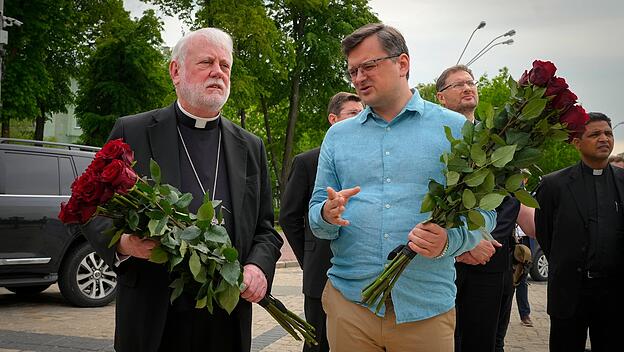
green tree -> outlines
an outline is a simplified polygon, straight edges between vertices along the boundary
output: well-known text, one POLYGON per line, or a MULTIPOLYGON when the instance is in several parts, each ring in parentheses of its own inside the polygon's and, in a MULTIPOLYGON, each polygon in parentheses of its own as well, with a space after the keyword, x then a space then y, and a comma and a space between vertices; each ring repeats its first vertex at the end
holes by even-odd
POLYGON ((35 134, 33 138, 41 140, 43 136, 43 127, 46 119, 51 113, 66 112, 66 106, 74 100, 70 87, 70 79, 76 69, 76 53, 74 49, 77 45, 76 26, 78 16, 72 0, 46 0, 28 1, 8 0, 4 3, 6 15, 23 21, 23 26, 9 28, 9 42, 6 48, 5 69, 2 84, 2 137, 10 137, 10 120, 35 120, 35 134))
POLYGON ((237 116, 245 128, 265 139, 269 155, 269 161, 274 174, 276 196, 288 176, 293 155, 297 152, 320 145, 327 126, 325 112, 330 97, 337 92, 351 89, 343 73, 346 66, 340 45, 341 39, 362 25, 378 21, 365 0, 243 0, 234 2, 225 0, 146 0, 159 6, 166 13, 179 15, 195 28, 206 26, 219 27, 231 34, 235 43, 235 60, 232 72, 232 93, 225 110, 227 116, 237 116))
POLYGON ((108 24, 95 44, 95 51, 87 58, 79 79, 79 90, 77 96, 76 116, 83 132, 80 142, 91 145, 103 145, 115 121, 119 117, 161 107, 168 102, 167 98, 173 89, 168 77, 166 60, 162 51, 162 40, 160 34, 162 24, 151 9, 144 13, 143 17, 137 20, 131 20, 126 12, 108 24))

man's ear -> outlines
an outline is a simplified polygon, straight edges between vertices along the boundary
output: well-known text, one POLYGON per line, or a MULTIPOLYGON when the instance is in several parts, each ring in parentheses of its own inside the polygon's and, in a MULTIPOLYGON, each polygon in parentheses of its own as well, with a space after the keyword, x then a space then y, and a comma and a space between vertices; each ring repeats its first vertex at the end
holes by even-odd
POLYGON ((436 98, 440 104, 440 105, 445 106, 445 97, 441 92, 437 92, 436 94, 436 98))
POLYGON ((180 66, 177 61, 173 60, 169 63, 169 73, 171 78, 174 85, 175 86, 177 86, 181 79, 180 74, 180 66))
POLYGON ((572 143, 577 150, 580 151, 580 145, 581 139, 578 137, 574 137, 572 141, 572 143))
POLYGON ((406 77, 410 69, 410 59, 408 55, 404 53, 398 57, 398 60, 400 65, 400 69, 401 77, 406 77))
POLYGON ((339 117, 335 114, 331 113, 328 116, 328 120, 330 124, 331 125, 335 124, 338 120, 339 117))

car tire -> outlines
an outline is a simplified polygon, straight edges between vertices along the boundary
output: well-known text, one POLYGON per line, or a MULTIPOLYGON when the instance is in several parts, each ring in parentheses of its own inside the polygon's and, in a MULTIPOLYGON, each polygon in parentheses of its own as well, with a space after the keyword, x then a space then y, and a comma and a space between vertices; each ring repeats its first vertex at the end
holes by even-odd
POLYGON ((533 263, 531 267, 530 274, 532 279, 536 281, 547 281, 548 277, 548 262, 544 253, 540 247, 537 251, 533 259, 533 263))
POLYGON ((63 296, 72 304, 81 307, 99 307, 109 304, 115 297, 117 286, 117 278, 115 273, 93 249, 88 243, 83 243, 71 249, 64 259, 59 275, 58 285, 63 296))
POLYGON ((6 289, 18 295, 25 295, 23 296, 34 295, 40 293, 46 290, 51 285, 47 284, 42 284, 44 285, 21 286, 17 287, 6 287, 6 289))

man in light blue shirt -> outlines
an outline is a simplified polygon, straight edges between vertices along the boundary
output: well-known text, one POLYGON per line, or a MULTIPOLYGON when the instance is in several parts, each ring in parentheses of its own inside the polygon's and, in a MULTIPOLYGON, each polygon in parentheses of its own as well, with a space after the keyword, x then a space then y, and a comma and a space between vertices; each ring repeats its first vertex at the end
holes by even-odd
MULTIPOLYGON (((466 227, 447 230, 431 223, 421 224, 430 214, 419 212, 430 178, 444 184, 443 166, 439 156, 451 149, 442 126, 449 126, 457 138, 465 120, 463 116, 423 100, 417 92, 409 89, 408 80, 410 59, 403 36, 394 28, 381 24, 372 24, 361 27, 342 41, 343 51, 347 57, 349 76, 359 96, 368 107, 356 117, 332 126, 325 137, 321 150, 314 193, 310 202, 310 226, 317 238, 330 239, 334 255, 322 299, 327 316, 327 330, 331 351, 453 351, 455 284, 454 257, 474 247, 482 237, 478 231, 468 231, 466 227), (379 275, 387 263, 388 252, 407 241, 416 255, 394 287, 391 296, 378 316, 366 307, 360 305, 362 289, 379 275)), ((495 212, 483 212, 486 222, 486 230, 491 231, 496 223, 495 212)))

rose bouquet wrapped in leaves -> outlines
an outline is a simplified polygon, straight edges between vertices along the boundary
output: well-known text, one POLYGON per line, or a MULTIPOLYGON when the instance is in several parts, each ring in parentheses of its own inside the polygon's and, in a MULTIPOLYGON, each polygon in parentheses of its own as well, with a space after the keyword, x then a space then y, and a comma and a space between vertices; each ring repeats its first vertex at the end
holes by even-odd
MULTIPOLYGON (((158 241, 159 245, 153 249, 149 260, 166 266, 173 279, 171 285, 171 303, 184 292, 191 294, 196 299, 196 308, 206 308, 211 314, 215 303, 230 314, 238 303, 242 286, 243 276, 237 250, 232 246, 230 238, 225 228, 221 225, 221 214, 217 211, 220 201, 211 201, 207 194, 196 214, 190 213, 188 207, 194 197, 189 193, 182 193, 173 186, 161 183, 161 170, 153 159, 150 163, 151 179, 138 177, 133 169, 134 155, 130 147, 119 139, 108 142, 95 156, 93 161, 82 175, 77 178, 72 185, 72 195, 68 202, 61 204, 60 219, 63 223, 86 223, 96 215, 111 218, 114 226, 103 234, 111 238, 109 246, 114 246, 125 232, 158 241)), ((307 343, 316 344, 313 327, 288 309, 278 300, 268 294, 260 303, 296 340, 301 340, 299 333, 307 343)))
MULTIPOLYGON (((502 107, 497 109, 484 103, 480 106, 481 122, 476 124, 467 121, 462 129, 462 139, 454 138, 449 127, 444 127, 447 138, 451 145, 450 152, 443 154, 440 159, 444 163, 446 184, 441 184, 431 179, 429 190, 422 203, 421 212, 432 212, 428 220, 445 228, 453 228, 466 224, 470 230, 482 229, 485 224, 484 216, 476 209, 493 210, 500 205, 505 196, 514 196, 523 204, 529 207, 538 207, 538 203, 522 186, 523 179, 529 176, 521 170, 533 167, 540 158, 545 140, 568 140, 577 131, 581 131, 589 117, 581 106, 576 105, 577 96, 569 90, 565 79, 555 76, 556 68, 552 62, 535 60, 531 70, 524 72, 518 83, 510 77, 508 83, 511 93, 509 101, 502 107)), ((363 289, 362 295, 364 303, 371 307, 376 304, 379 311, 402 272, 416 254, 405 244, 394 251, 390 262, 376 280, 363 289)), ((482 231, 487 239, 492 237, 482 231)))

